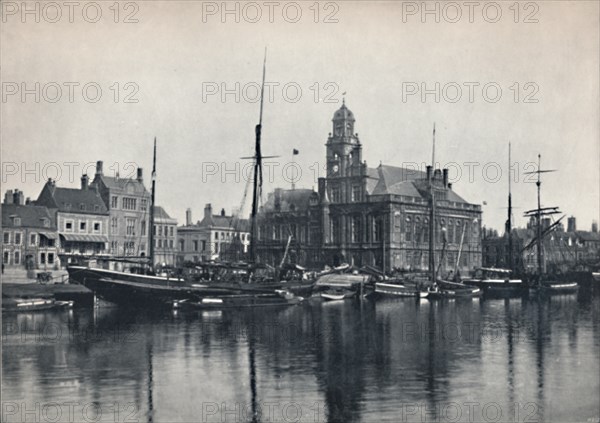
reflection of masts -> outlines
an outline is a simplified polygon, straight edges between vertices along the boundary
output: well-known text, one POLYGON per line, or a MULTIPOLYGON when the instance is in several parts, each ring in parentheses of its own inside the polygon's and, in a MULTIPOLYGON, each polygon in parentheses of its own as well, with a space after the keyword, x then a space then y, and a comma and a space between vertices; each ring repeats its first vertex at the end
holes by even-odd
POLYGON ((252 422, 258 422, 257 392, 256 379, 256 366, 255 359, 254 338, 254 334, 250 332, 249 333, 248 347, 249 351, 249 363, 251 398, 252 418, 252 422))
POLYGON ((148 422, 153 422, 153 411, 154 413, 153 404, 153 372, 152 357, 153 355, 152 350, 152 346, 151 342, 147 345, 148 369, 148 400, 147 398, 148 404, 148 422))

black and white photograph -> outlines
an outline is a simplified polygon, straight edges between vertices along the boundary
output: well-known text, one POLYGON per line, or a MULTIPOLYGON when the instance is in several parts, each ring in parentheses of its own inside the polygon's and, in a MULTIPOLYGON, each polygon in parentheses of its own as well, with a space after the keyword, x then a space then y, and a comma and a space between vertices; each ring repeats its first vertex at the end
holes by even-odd
POLYGON ((1 421, 44 423, 390 422, 399 423, 600 423, 600 0, 401 1, 383 0, 212 1, 190 0, 0 0, 1 303, 1 421))

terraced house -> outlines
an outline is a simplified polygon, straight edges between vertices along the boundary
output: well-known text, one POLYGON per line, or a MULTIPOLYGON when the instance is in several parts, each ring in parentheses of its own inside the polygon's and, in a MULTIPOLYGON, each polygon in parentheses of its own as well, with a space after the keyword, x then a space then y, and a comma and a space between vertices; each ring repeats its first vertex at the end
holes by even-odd
POLYGON ((44 186, 35 204, 47 207, 53 215, 57 227, 59 247, 59 254, 62 267, 83 257, 94 257, 108 255, 108 212, 97 190, 89 186, 87 174, 81 177, 81 185, 80 189, 57 187, 55 181, 49 179, 44 186))
POLYGON ((46 207, 34 205, 24 201, 23 192, 8 190, 5 195, 1 210, 2 218, 3 246, 2 261, 4 267, 32 270, 39 269, 50 270, 60 267, 60 262, 58 255, 58 237, 55 218, 51 212, 46 207))
POLYGON ((132 257, 148 256, 149 248, 150 195, 143 183, 143 169, 137 168, 137 178, 123 178, 117 173, 113 176, 108 176, 103 173, 103 161, 97 161, 95 177, 90 186, 98 191, 103 202, 109 213, 109 228, 108 235, 110 239, 109 251, 111 255, 119 257, 125 256, 132 257))

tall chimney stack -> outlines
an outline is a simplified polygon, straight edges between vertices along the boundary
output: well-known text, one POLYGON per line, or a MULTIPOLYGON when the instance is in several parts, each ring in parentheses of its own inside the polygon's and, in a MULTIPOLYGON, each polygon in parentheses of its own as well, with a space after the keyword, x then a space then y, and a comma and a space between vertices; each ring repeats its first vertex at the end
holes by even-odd
POLYGON ((138 168, 137 171, 137 181, 140 181, 138 182, 143 183, 143 170, 142 168, 138 168))
POLYGON ((101 176, 103 176, 103 161, 97 161, 96 168, 96 175, 101 176))
POLYGON ((207 203, 205 206, 204 211, 204 217, 207 218, 211 218, 212 216, 212 207, 211 203, 207 203))
POLYGON ((83 174, 81 178, 81 190, 87 190, 89 185, 89 178, 87 174, 83 174))
POLYGON ((186 226, 190 226, 192 223, 192 212, 191 208, 187 208, 186 211, 186 226))
POLYGON ((443 170, 443 184, 445 188, 448 187, 448 170, 449 169, 445 168, 443 170))
POLYGON ((13 204, 14 197, 13 196, 13 191, 11 190, 7 190, 5 194, 4 200, 4 204, 13 204))
POLYGON ((14 204, 19 205, 24 205, 24 196, 23 192, 17 189, 17 190, 14 191, 13 196, 13 200, 14 204))
POLYGON ((567 229, 568 232, 574 232, 577 230, 576 227, 576 218, 573 216, 572 216, 568 218, 567 229))
POLYGON ((428 180, 431 178, 432 167, 433 166, 429 165, 427 166, 426 167, 426 176, 428 180))

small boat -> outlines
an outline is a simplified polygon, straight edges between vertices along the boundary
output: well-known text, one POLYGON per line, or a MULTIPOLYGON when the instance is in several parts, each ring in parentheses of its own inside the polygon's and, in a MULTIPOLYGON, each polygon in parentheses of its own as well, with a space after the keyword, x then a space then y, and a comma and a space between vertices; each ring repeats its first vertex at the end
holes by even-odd
POLYGON ((356 291, 347 290, 339 289, 331 289, 320 293, 321 298, 330 301, 335 301, 342 300, 354 297, 356 295, 356 291))
POLYGON ((520 279, 515 279, 510 277, 512 271, 508 269, 494 268, 481 268, 476 269, 474 278, 463 279, 462 283, 480 288, 486 295, 493 296, 505 296, 520 295, 526 293, 527 285, 520 279))
POLYGON ((427 297, 428 293, 429 292, 418 289, 415 284, 395 282, 391 281, 389 282, 379 282, 375 283, 375 293, 379 295, 387 296, 404 297, 418 297, 423 298, 427 297))
POLYGON ((26 298, 8 299, 4 298, 2 305, 2 310, 9 312, 21 312, 25 311, 28 312, 41 311, 54 310, 68 308, 72 308, 74 303, 73 301, 58 301, 51 298, 26 298))
POLYGON ((484 293, 480 288, 466 285, 465 284, 446 281, 438 280, 438 283, 428 288, 428 299, 442 299, 465 298, 471 298, 480 296, 484 293))
POLYGON ((530 294, 534 294, 536 293, 548 295, 560 295, 573 294, 578 292, 579 286, 577 282, 556 282, 543 282, 530 288, 530 294))

